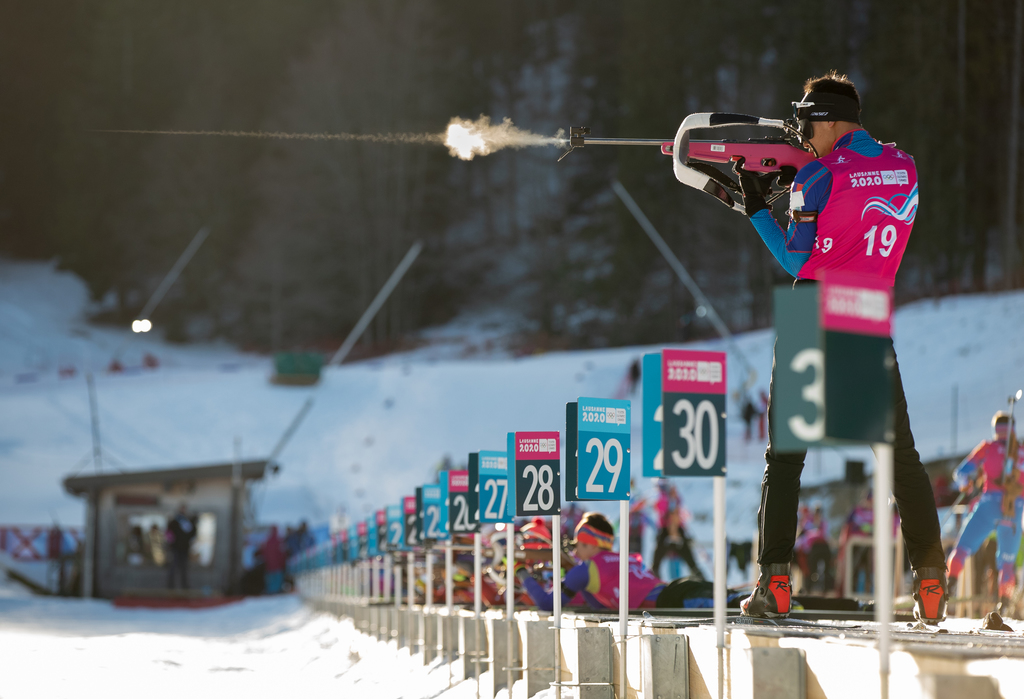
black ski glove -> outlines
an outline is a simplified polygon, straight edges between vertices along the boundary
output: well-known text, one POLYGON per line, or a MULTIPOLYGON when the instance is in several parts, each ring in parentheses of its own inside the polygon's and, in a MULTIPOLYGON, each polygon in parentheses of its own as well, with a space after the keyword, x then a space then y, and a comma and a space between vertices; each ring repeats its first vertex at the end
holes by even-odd
POLYGON ((757 173, 748 171, 742 167, 745 159, 741 158, 734 162, 733 171, 738 177, 738 181, 740 186, 746 214, 749 218, 759 211, 770 209, 766 202, 766 197, 770 195, 772 183, 779 173, 757 173))

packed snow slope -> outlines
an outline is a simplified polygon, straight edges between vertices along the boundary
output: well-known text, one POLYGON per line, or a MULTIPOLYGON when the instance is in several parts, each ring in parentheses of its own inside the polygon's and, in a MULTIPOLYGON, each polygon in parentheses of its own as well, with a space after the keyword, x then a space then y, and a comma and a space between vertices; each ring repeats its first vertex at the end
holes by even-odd
MULTIPOLYGON (((55 518, 66 524, 82 524, 82 503, 62 492, 61 479, 74 471, 92 472, 90 418, 84 370, 95 370, 102 446, 108 457, 106 468, 136 469, 229 461, 236 436, 241 439, 243 458, 266 457, 308 396, 316 401, 312 410, 281 457, 282 470, 261 491, 259 515, 263 521, 326 520, 342 508, 355 517, 394 502, 428 480, 446 455, 460 465, 469 451, 504 448, 506 431, 564 428, 564 404, 581 396, 613 397, 633 359, 658 347, 562 352, 514 359, 502 351, 476 352, 471 360, 458 357, 483 335, 464 334, 462 351, 436 346, 326 370, 320 385, 308 389, 269 384, 270 360, 221 345, 178 346, 160 341, 158 329, 144 338, 87 324, 87 293, 81 281, 48 263, 0 263, 0 523, 43 524, 55 518), (127 372, 104 373, 112 355, 121 346, 127 372), (160 359, 159 369, 140 369, 143 351, 160 359), (59 378, 59 367, 75 366, 74 377, 59 378)), ((898 309, 894 334, 918 447, 926 459, 967 450, 988 433, 990 416, 1024 380, 1024 292, 925 300, 898 309), (956 432, 952 429, 953 386, 958 389, 956 432)), ((744 441, 739 401, 731 394, 728 407, 728 524, 730 536, 746 541, 754 530, 764 447, 762 440, 744 441)), ((752 397, 769 384, 773 332, 766 330, 739 335, 737 344, 758 373, 752 397)), ((710 482, 688 478, 682 488, 698 540, 710 542, 710 482)), ((805 483, 840 477, 846 455, 871 456, 864 450, 828 450, 809 455, 805 483)), ((652 489, 641 477, 640 393, 634 393, 632 469, 641 493, 652 489)), ((734 391, 743 379, 736 356, 729 355, 729 387, 734 391)), ((727 349, 718 341, 694 344, 697 348, 727 349)))

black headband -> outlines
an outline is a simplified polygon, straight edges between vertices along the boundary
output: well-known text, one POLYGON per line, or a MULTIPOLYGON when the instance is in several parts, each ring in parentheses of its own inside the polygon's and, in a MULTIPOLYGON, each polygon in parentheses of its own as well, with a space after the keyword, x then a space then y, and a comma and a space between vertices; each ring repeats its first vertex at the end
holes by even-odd
POLYGON ((846 96, 827 92, 810 92, 805 94, 801 101, 793 103, 794 115, 798 120, 819 121, 845 121, 860 124, 860 108, 856 100, 846 96))

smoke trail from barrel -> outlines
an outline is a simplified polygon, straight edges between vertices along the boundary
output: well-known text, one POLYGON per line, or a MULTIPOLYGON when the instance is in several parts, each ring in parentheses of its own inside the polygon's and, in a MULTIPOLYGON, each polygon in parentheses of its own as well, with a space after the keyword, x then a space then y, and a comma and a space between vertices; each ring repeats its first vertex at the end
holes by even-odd
POLYGON ((143 130, 139 129, 123 130, 106 129, 93 131, 99 133, 188 136, 213 136, 245 138, 328 141, 343 141, 405 144, 441 144, 444 136, 436 134, 393 133, 381 134, 319 133, 295 133, 274 131, 198 130, 143 130))
POLYGON ((488 155, 502 149, 553 146, 563 146, 566 142, 561 128, 554 137, 540 135, 515 127, 507 116, 500 124, 491 124, 490 117, 482 116, 475 121, 453 117, 444 134, 414 133, 388 133, 366 134, 338 133, 297 133, 274 131, 198 130, 114 129, 93 130, 96 133, 180 136, 203 136, 268 139, 382 143, 392 144, 446 145, 451 156, 470 161, 476 156, 488 155))
POLYGON ((452 156, 465 160, 471 160, 477 155, 487 155, 505 148, 520 148, 564 145, 566 141, 561 130, 553 137, 544 136, 520 129, 514 126, 511 120, 506 117, 499 125, 492 125, 488 116, 481 116, 476 121, 454 118, 450 121, 446 131, 444 142, 452 156))

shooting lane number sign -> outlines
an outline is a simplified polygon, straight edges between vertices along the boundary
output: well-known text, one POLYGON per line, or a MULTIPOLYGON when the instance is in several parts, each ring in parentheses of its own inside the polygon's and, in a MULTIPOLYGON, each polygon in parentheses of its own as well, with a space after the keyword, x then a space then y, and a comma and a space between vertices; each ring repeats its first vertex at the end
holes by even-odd
POLYGON ((565 465, 565 500, 569 502, 576 502, 582 500, 577 495, 578 469, 578 402, 571 402, 566 404, 566 442, 565 465))
POLYGON ((367 530, 368 532, 367 522, 364 520, 356 523, 357 541, 357 554, 356 558, 361 560, 366 558, 369 556, 368 549, 367 530))
POLYGON ((422 539, 426 540, 439 541, 449 539, 448 524, 448 516, 446 503, 447 495, 447 479, 443 476, 440 484, 423 486, 422 539))
POLYGON ((348 561, 349 552, 348 543, 348 529, 343 529, 338 533, 337 548, 337 552, 338 562, 344 563, 348 561))
POLYGON ((642 357, 642 453, 642 475, 646 478, 663 477, 662 454, 662 420, 661 353, 648 353, 642 357))
POLYGON ((549 432, 514 432, 515 512, 517 516, 547 516, 560 514, 560 465, 559 434, 556 430, 549 432))
POLYGON ((378 546, 378 530, 376 512, 366 519, 366 525, 367 555, 372 558, 379 553, 378 546))
POLYGON ((474 531, 479 531, 480 516, 479 505, 480 484, 479 457, 479 452, 473 452, 468 455, 468 463, 467 467, 468 477, 468 497, 471 508, 471 519, 478 525, 474 531))
POLYGON ((508 477, 507 452, 501 451, 479 451, 480 522, 487 523, 512 522, 508 512, 508 477))
POLYGON ((405 530, 405 524, 403 512, 403 507, 400 505, 389 505, 386 509, 387 550, 392 551, 404 550, 405 530))
POLYGON ((349 561, 355 561, 359 559, 359 544, 358 525, 354 524, 349 527, 347 543, 348 543, 348 555, 347 557, 349 561))
POLYGON ((830 277, 819 284, 819 305, 824 353, 825 395, 825 436, 837 440, 873 443, 892 442, 894 438, 894 414, 893 387, 895 359, 891 338, 892 288, 878 280, 863 280, 851 281, 830 277))
POLYGON ((471 498, 469 471, 448 471, 448 497, 449 531, 453 536, 457 534, 468 534, 477 531, 478 525, 475 515, 476 508, 471 498))
POLYGON ((725 476, 725 433, 726 356, 724 352, 667 349, 662 352, 662 365, 661 369, 663 418, 662 426, 663 462, 663 476, 725 476))
POLYGON ((415 547, 419 546, 417 498, 414 494, 414 496, 404 496, 402 504, 405 530, 404 543, 405 550, 409 550, 415 547))
POLYGON ((577 402, 577 423, 578 441, 576 445, 567 445, 567 449, 576 448, 578 457, 578 469, 576 493, 579 498, 585 500, 628 500, 630 496, 630 453, 631 419, 630 401, 580 397, 577 402))
POLYGON ((776 339, 771 413, 772 439, 780 451, 802 451, 809 447, 840 444, 892 441, 893 410, 892 397, 894 358, 890 339, 892 303, 891 288, 877 282, 831 278, 818 284, 775 288, 774 295, 776 339))
POLYGON ((383 553, 388 550, 388 532, 387 511, 386 507, 376 511, 377 550, 378 553, 383 553))

